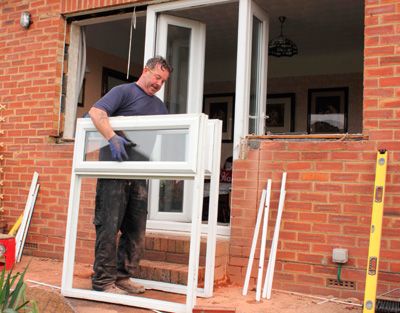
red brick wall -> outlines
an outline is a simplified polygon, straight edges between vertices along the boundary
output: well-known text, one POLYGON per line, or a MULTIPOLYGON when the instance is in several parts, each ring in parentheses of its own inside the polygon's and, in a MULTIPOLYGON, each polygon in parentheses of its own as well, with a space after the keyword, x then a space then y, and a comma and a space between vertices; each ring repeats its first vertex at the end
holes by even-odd
MULTIPOLYGON (((381 259, 380 290, 387 290, 399 282, 400 260, 400 242, 398 235, 400 224, 399 194, 397 186, 400 182, 399 160, 400 114, 399 88, 400 58, 397 47, 400 36, 400 1, 366 0, 364 103, 364 132, 370 139, 358 142, 318 142, 262 141, 258 148, 250 149, 248 157, 235 163, 232 209, 232 237, 230 251, 230 277, 234 281, 242 284, 254 225, 260 190, 268 176, 273 179, 273 217, 276 213, 280 176, 283 170, 288 171, 287 200, 282 223, 281 236, 277 260, 275 287, 322 294, 333 294, 334 290, 324 288, 325 277, 335 278, 336 269, 330 261, 331 249, 337 246, 348 247, 351 261, 342 270, 342 279, 357 281, 357 295, 362 296, 367 251, 376 149, 385 148, 389 150, 389 160, 381 259)), ((0 104, 5 106, 2 116, 6 119, 2 124, 4 147, 2 148, 4 173, 4 215, 11 225, 23 211, 33 171, 39 171, 40 190, 27 241, 39 246, 30 252, 39 256, 62 258, 64 241, 72 155, 72 143, 56 144, 52 136, 58 135, 61 77, 63 59, 64 21, 59 12, 71 12, 127 3, 135 1, 100 0, 84 1, 39 0, 33 1, 7 0, 0 3, 0 104), (20 12, 29 10, 34 22, 28 31, 19 26, 20 12)), ((342 296, 355 293, 336 292, 342 296)))
MULTIPOLYGON (((243 285, 261 191, 269 177, 273 179, 272 209, 268 237, 270 245, 274 226, 282 172, 287 171, 287 193, 280 234, 274 288, 317 294, 363 297, 369 239, 369 232, 375 171, 376 151, 382 147, 388 150, 388 163, 378 293, 397 288, 400 280, 400 194, 399 190, 400 176, 399 156, 400 116, 400 58, 398 45, 400 41, 400 1, 366 1, 365 16, 365 39, 364 100, 363 121, 364 133, 370 139, 359 141, 279 141, 250 139, 248 143, 248 156, 234 163, 232 205, 232 227, 230 251, 229 272, 231 280, 243 285), (336 279, 337 267, 331 260, 332 249, 337 247, 348 248, 350 261, 342 268, 342 279, 356 282, 356 291, 329 288, 325 287, 327 278, 336 279)), ((252 283, 256 276, 256 266, 253 267, 252 283)), ((260 255, 258 246, 256 256, 260 255)))
POLYGON ((84 0, 86 1, 78 0, 59 0, 56 2, 62 2, 62 13, 66 13, 77 12, 90 9, 110 7, 113 6, 118 6, 126 4, 129 4, 137 2, 142 2, 145 0, 84 0))
POLYGON ((61 258, 63 253, 65 226, 68 198, 72 151, 70 144, 55 144, 52 136, 58 135, 59 106, 63 54, 64 22, 59 13, 61 9, 60 1, 24 1, 1 1, 0 8, 1 31, 0 36, 0 103, 6 107, 2 114, 5 120, 1 127, 5 132, 3 141, 5 145, 2 151, 4 171, 2 179, 4 179, 4 215, 11 227, 24 209, 30 184, 34 170, 40 174, 39 179, 40 189, 27 241, 37 244, 36 255, 61 258), (19 25, 20 14, 24 11, 30 11, 33 23, 27 31, 19 25))

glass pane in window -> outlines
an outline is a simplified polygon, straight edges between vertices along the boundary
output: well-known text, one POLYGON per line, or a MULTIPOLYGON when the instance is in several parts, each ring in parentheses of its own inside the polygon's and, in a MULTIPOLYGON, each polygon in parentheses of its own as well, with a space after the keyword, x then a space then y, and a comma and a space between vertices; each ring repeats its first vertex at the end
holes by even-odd
POLYGON ((249 122, 249 134, 257 134, 258 132, 259 112, 260 95, 259 92, 260 81, 261 59, 261 46, 262 22, 254 16, 253 19, 252 45, 251 64, 251 78, 250 87, 249 122))
MULTIPOLYGON (((187 147, 188 129, 161 129, 153 130, 149 130, 134 130, 116 131, 117 134, 125 138, 128 142, 125 147, 128 157, 127 161, 137 161, 141 162, 146 161, 183 162, 187 162, 187 157, 186 153, 187 147)), ((84 159, 86 161, 112 161, 110 148, 108 143, 101 134, 96 131, 88 131, 86 137, 84 159)))
POLYGON ((183 202, 184 180, 160 180, 159 201, 159 212, 183 212, 183 202))
POLYGON ((172 25, 168 25, 167 54, 167 59, 173 68, 173 72, 165 85, 165 93, 164 100, 167 106, 169 113, 174 114, 187 113, 187 99, 189 75, 189 57, 190 49, 189 47, 191 35, 191 29, 172 25))

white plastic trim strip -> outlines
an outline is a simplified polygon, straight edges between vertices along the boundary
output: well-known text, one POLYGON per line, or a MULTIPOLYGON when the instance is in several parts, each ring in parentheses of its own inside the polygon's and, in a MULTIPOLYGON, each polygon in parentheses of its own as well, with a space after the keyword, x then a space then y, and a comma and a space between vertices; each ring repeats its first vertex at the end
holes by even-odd
POLYGON ((15 238, 16 242, 16 253, 15 257, 17 262, 19 262, 21 258, 24 244, 25 242, 29 225, 33 211, 33 209, 38 191, 40 185, 37 185, 39 174, 36 172, 34 172, 30 187, 28 194, 27 200, 24 211, 22 221, 15 238))

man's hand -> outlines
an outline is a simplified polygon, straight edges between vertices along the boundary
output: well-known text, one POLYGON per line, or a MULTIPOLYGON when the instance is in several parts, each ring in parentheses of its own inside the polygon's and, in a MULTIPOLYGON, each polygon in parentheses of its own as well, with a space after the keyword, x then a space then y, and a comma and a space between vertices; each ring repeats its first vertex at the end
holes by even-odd
POLYGON ((109 143, 112 156, 113 159, 120 162, 124 160, 124 159, 128 159, 128 156, 126 151, 124 145, 129 144, 127 140, 124 138, 115 134, 114 136, 109 139, 109 143))

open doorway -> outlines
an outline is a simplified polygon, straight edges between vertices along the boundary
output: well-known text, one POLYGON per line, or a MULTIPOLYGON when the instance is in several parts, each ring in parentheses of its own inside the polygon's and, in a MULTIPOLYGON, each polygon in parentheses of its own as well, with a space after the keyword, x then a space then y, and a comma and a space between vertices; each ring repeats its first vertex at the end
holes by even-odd
MULTIPOLYGON (((146 24, 146 10, 136 10, 135 17, 135 28, 132 28, 132 12, 107 16, 91 17, 87 19, 81 17, 79 21, 71 21, 70 27, 71 41, 77 36, 81 41, 84 36, 86 59, 79 103, 75 109, 75 114, 66 115, 65 123, 66 129, 69 125, 71 137, 73 137, 72 127, 75 123, 76 118, 82 117, 101 96, 113 87, 119 84, 134 80, 139 77, 143 67, 144 59, 146 24), (128 66, 129 46, 131 40, 129 75, 126 75, 128 66), (72 33, 79 34, 74 37, 72 33)), ((183 89, 172 77, 169 83, 165 86, 167 96, 164 99, 171 113, 200 112, 205 110, 202 105, 203 99, 203 94, 215 96, 223 94, 229 94, 229 100, 225 109, 230 115, 225 117, 225 121, 229 121, 229 127, 224 125, 226 136, 223 140, 221 163, 222 167, 226 164, 225 160, 232 156, 233 120, 236 59, 236 44, 238 15, 238 2, 212 5, 215 15, 207 17, 209 7, 193 8, 176 11, 168 11, 164 13, 173 17, 193 20, 207 23, 206 50, 204 74, 205 80, 201 89, 199 109, 192 109, 176 104, 183 93, 176 93, 178 97, 170 96, 174 89, 183 89), (224 21, 223 28, 217 17, 225 12, 230 12, 229 20, 224 21), (227 35, 230 39, 224 43, 227 35)), ((224 212, 224 218, 220 220, 222 227, 229 225, 229 211, 230 175, 226 176, 222 183, 224 190, 221 199, 224 212)), ((182 52, 179 57, 180 61, 188 57, 188 52, 185 43, 185 34, 180 34, 176 29, 172 29, 178 51, 182 52)), ((173 193, 182 192, 182 186, 177 184, 180 190, 173 189, 173 193)), ((209 108, 208 114, 215 112, 215 107, 209 108)), ((220 233, 228 234, 230 230, 225 230, 220 233)), ((179 69, 172 74, 183 73, 179 69)), ((72 111, 67 102, 67 110, 72 111)), ((224 169, 225 174, 232 169, 224 169)), ((165 210, 166 206, 162 206, 161 211, 165 210)), ((70 47, 75 43, 69 41, 70 47)), ((175 207, 170 211, 176 213, 175 207)), ((68 84, 69 87, 77 84, 68 84)))
MULTIPOLYGON (((238 73, 238 62, 244 62, 237 51, 243 47, 238 46, 241 1, 202 1, 203 5, 195 6, 197 2, 193 0, 193 5, 185 8, 178 8, 178 2, 168 2, 176 6, 162 12, 173 17, 193 20, 205 25, 204 83, 200 87, 203 106, 195 110, 223 120, 223 135, 221 157, 221 183, 227 183, 228 174, 223 167, 233 154, 235 140, 250 133, 261 134, 277 133, 281 134, 341 132, 358 133, 362 131, 363 37, 363 1, 338 1, 333 8, 329 0, 317 1, 305 0, 294 3, 283 3, 277 0, 255 0, 256 5, 268 14, 268 36, 270 40, 280 34, 279 16, 283 15, 287 17, 283 33, 298 45, 298 54, 292 57, 267 57, 268 75, 262 79, 268 86, 259 103, 267 103, 263 110, 251 112, 248 103, 254 100, 252 90, 248 91, 247 108, 243 96, 238 98, 238 80, 249 71, 248 67, 238 73), (336 128, 325 126, 332 119, 338 121, 336 128), (335 107, 335 112, 326 112, 324 107, 335 107)), ((103 93, 116 84, 125 82, 127 67, 133 6, 123 11, 84 16, 70 19, 70 48, 74 40, 74 27, 84 31, 86 42, 86 60, 80 101, 66 102, 64 136, 72 138, 76 117, 80 117, 103 93)), ((133 31, 129 80, 139 76, 143 67, 146 39, 146 6, 136 8, 136 27, 133 31)), ((174 104, 180 97, 176 97, 167 103, 172 113, 186 113, 183 108, 174 104)), ((188 57, 187 47, 178 41, 180 35, 176 33, 177 45, 183 59, 188 57)), ((268 44, 257 47, 264 56, 268 54, 268 44)), ((249 34, 256 36, 253 23, 249 34)), ((75 84, 68 84, 67 91, 73 90, 75 84)), ((178 72, 189 75, 188 71, 183 70, 178 72)), ((170 83, 172 89, 178 85, 170 83)), ((254 57, 253 50, 248 58, 254 57)))

